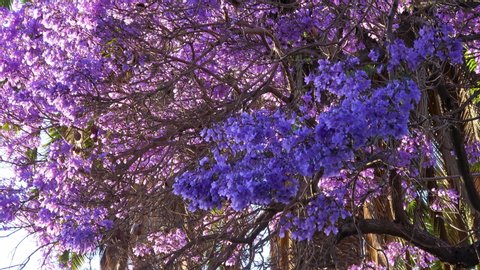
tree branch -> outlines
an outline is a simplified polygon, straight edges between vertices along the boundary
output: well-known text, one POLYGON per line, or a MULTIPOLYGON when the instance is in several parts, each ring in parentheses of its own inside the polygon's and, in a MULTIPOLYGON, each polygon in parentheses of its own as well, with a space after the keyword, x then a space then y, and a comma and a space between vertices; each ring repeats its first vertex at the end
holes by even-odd
POLYGON ((394 18, 398 8, 398 0, 394 0, 396 1, 393 1, 392 6, 390 12, 388 16, 387 33, 388 40, 391 42, 393 42, 394 38, 394 36, 392 28, 394 18))
MULTIPOLYGON (((470 171, 469 164, 467 156, 464 145, 464 138, 458 126, 451 124, 449 129, 451 134, 453 147, 455 151, 457 164, 458 168, 463 180, 465 188, 466 193, 469 201, 473 208, 478 212, 480 212, 480 197, 476 189, 474 181, 470 171)), ((448 90, 444 83, 440 83, 438 86, 438 92, 446 109, 451 112, 456 110, 459 106, 455 106, 454 102, 448 92, 448 90)), ((458 120, 460 120, 460 113, 456 112, 453 116, 458 120)))
POLYGON ((395 170, 391 170, 390 173, 390 181, 392 192, 391 190, 392 202, 392 207, 394 212, 395 218, 395 220, 403 224, 407 224, 409 223, 407 215, 404 209, 403 208, 404 197, 403 190, 401 183, 401 179, 399 175, 397 174, 395 170))
POLYGON ((359 234, 359 233, 366 234, 382 234, 399 237, 409 242, 413 245, 421 249, 430 253, 435 256, 440 260, 447 263, 461 267, 473 267, 480 263, 476 251, 480 246, 480 242, 465 246, 452 246, 440 239, 424 231, 409 224, 401 224, 385 220, 365 219, 367 220, 357 220, 357 223, 351 222, 342 225, 336 238, 336 243, 338 243, 347 237, 359 234))

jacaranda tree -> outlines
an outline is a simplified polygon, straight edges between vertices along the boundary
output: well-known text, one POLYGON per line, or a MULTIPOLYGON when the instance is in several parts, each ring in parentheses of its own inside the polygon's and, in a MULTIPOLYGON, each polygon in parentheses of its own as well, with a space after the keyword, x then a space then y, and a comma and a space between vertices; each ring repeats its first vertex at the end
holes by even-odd
POLYGON ((473 267, 480 263, 480 167, 480 65, 480 3, 476 1, 263 0, 61 0, 33 0, 13 10, 0 9, 0 160, 14 171, 15 177, 0 179, 0 229, 25 229, 37 238, 45 259, 39 265, 46 268, 78 267, 84 255, 100 250, 102 269, 392 269, 473 267))

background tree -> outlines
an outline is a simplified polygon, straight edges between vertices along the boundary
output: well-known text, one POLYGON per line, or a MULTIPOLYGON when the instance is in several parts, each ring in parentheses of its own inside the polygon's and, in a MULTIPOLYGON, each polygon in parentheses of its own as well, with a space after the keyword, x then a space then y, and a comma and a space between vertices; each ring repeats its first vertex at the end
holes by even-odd
POLYGON ((27 3, 18 11, 0 10, 0 109, 2 161, 14 167, 15 178, 0 180, 0 223, 3 229, 22 227, 37 235, 45 254, 45 267, 78 265, 83 255, 101 249, 103 269, 202 269, 285 269, 423 267, 473 267, 478 264, 479 185, 476 172, 479 154, 478 99, 480 4, 470 1, 215 1, 119 1, 97 0, 93 1, 36 1, 27 3))

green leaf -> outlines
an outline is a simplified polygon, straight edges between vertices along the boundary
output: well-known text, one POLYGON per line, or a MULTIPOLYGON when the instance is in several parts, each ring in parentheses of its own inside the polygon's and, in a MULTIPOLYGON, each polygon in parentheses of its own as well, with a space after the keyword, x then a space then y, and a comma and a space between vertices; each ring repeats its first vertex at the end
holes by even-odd
POLYGON ((464 56, 466 65, 469 71, 472 72, 477 68, 478 64, 475 58, 472 53, 471 53, 467 51, 464 56))
POLYGON ((435 261, 431 266, 430 264, 430 269, 433 270, 442 270, 444 269, 443 264, 439 261, 435 261))
POLYGON ((8 132, 9 131, 13 131, 17 132, 20 131, 20 126, 7 122, 3 124, 1 128, 3 128, 1 129, 8 132))
POLYGON ((54 127, 48 129, 47 133, 50 138, 49 144, 53 142, 62 138, 62 136, 58 128, 54 127))
POLYGON ((2 130, 7 131, 11 130, 10 129, 10 127, 9 123, 4 123, 2 126, 2 130))
POLYGON ((3 7, 9 9, 11 8, 13 1, 9 0, 0 0, 0 7, 3 7))
POLYGON ((73 254, 72 252, 70 261, 71 261, 72 270, 80 270, 80 268, 84 263, 86 259, 86 255, 74 253, 73 254))
MULTIPOLYGON (((474 87, 470 89, 470 94, 473 95, 478 91, 480 91, 480 82, 477 82, 477 86, 479 87, 474 87)), ((478 96, 474 98, 473 101, 474 104, 479 104, 480 102, 480 96, 478 96)))
POLYGON ((29 199, 36 199, 38 198, 40 194, 40 190, 36 188, 31 188, 33 189, 29 190, 30 195, 29 199))
POLYGON ((471 170, 475 172, 480 172, 480 162, 476 162, 476 163, 471 164, 471 170))
POLYGON ((36 161, 38 152, 37 153, 37 148, 31 148, 26 151, 26 157, 30 160, 28 161, 32 162, 36 161))
POLYGON ((407 213, 407 214, 412 215, 414 214, 414 211, 417 205, 417 202, 414 200, 413 200, 409 202, 406 209, 407 213))
POLYGON ((59 257, 58 259, 60 263, 65 265, 68 264, 69 260, 69 251, 64 251, 59 257))
POLYGON ((373 75, 377 72, 377 70, 375 66, 376 65, 371 64, 369 64, 364 66, 363 65, 362 70, 366 72, 369 77, 373 75))
POLYGON ((406 262, 401 257, 400 255, 396 260, 395 260, 393 269, 396 270, 402 270, 406 269, 406 262))
POLYGON ((80 270, 86 259, 86 255, 68 251, 64 251, 59 257, 58 259, 60 263, 60 264, 65 266, 69 264, 71 265, 71 269, 74 270, 80 270))

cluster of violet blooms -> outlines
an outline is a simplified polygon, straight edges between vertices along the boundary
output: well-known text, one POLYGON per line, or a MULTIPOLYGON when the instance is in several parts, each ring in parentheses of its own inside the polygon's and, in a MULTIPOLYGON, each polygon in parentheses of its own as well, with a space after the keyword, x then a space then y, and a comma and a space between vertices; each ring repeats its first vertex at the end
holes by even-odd
POLYGON ((348 268, 350 270, 355 270, 374 269, 385 270, 389 269, 393 267, 399 263, 403 263, 407 265, 411 264, 406 258, 405 253, 413 254, 411 258, 415 261, 415 267, 427 268, 430 267, 436 258, 430 254, 424 251, 414 247, 405 246, 398 242, 391 242, 383 249, 388 265, 389 266, 381 266, 377 265, 372 262, 366 262, 359 265, 353 265, 348 268))
MULTIPOLYGON (((305 117, 280 112, 258 111, 252 114, 243 113, 236 117, 228 119, 225 124, 204 131, 204 140, 214 143, 212 154, 201 159, 196 169, 185 173, 178 178, 174 187, 174 192, 189 200, 191 209, 207 209, 220 208, 223 202, 228 201, 234 209, 240 210, 250 205, 266 206, 272 203, 289 203, 298 194, 300 177, 312 177, 321 170, 322 178, 318 185, 322 193, 311 199, 306 209, 308 218, 304 219, 296 217, 284 229, 294 230, 293 237, 302 240, 311 238, 315 232, 320 231, 328 234, 337 230, 334 225, 338 220, 347 217, 346 203, 351 196, 351 186, 339 176, 344 169, 354 171, 359 161, 355 160, 356 152, 373 145, 376 140, 403 139, 408 141, 408 121, 411 111, 420 98, 420 91, 414 82, 407 78, 392 81, 381 87, 373 87, 365 71, 354 69, 358 63, 355 58, 344 62, 332 63, 326 60, 320 60, 318 70, 308 76, 305 82, 313 84, 315 100, 309 100, 305 104, 305 110, 313 104, 320 104, 320 97, 326 92, 336 96, 336 101, 325 107, 316 117, 316 126, 307 126, 305 117)), ((419 157, 411 152, 408 156, 408 147, 403 151, 399 151, 398 159, 409 164, 410 159, 419 157)), ((357 192, 363 189, 362 181, 357 181, 357 192)), ((371 180, 371 190, 380 189, 371 180)), ((431 156, 431 151, 425 153, 431 156)))
MULTIPOLYGON (((3 126, 0 142, 2 160, 11 164, 15 173, 14 179, 0 179, 0 228, 10 229, 12 223, 29 224, 29 230, 37 234, 42 245, 54 244, 59 253, 68 250, 84 253, 95 249, 105 233, 114 226, 114 220, 125 218, 130 210, 122 194, 131 184, 103 178, 103 183, 113 194, 98 189, 98 184, 88 176, 100 162, 105 171, 128 176, 128 181, 140 186, 146 178, 158 179, 159 187, 171 171, 179 172, 186 164, 179 164, 177 155, 167 147, 147 151, 129 169, 123 170, 131 149, 140 149, 168 132, 151 120, 171 121, 187 110, 201 107, 203 95, 208 95, 213 102, 229 102, 235 95, 233 86, 217 79, 237 74, 239 92, 247 93, 264 82, 255 78, 266 77, 275 65, 268 58, 271 54, 263 44, 253 44, 243 31, 237 31, 240 25, 259 25, 273 32, 278 39, 267 38, 266 43, 279 52, 308 44, 308 36, 330 40, 342 35, 345 43, 342 50, 351 55, 365 48, 360 39, 350 35, 359 20, 374 21, 391 9, 387 0, 372 10, 369 1, 331 1, 328 6, 319 1, 300 1, 296 11, 290 13, 257 1, 243 1, 244 6, 238 9, 228 1, 203 0, 195 1, 139 1, 79 0, 75 1, 34 1, 14 12, 0 8, 0 122, 3 126), (98 143, 85 155, 75 154, 75 145, 50 133, 52 127, 72 127, 83 130, 91 127, 92 118, 97 130, 89 136, 98 143), (164 82, 173 80, 175 99, 168 105, 149 104, 151 119, 132 109, 137 96, 152 96, 164 82), (353 2, 349 12, 350 20, 342 20, 329 9, 353 2), (192 68, 192 63, 203 68, 195 71, 204 81, 198 85, 189 78, 177 75, 192 68), (169 34, 180 33, 180 29, 194 29, 184 44, 169 40, 169 34), (159 167, 169 169, 150 175, 135 174, 134 167, 150 172, 159 167), (109 205, 101 204, 107 198, 117 198, 109 205), (121 81, 131 73, 132 81, 121 81)), ((420 99, 422 93, 413 78, 399 76, 378 86, 355 58, 344 60, 319 60, 305 81, 310 90, 304 94, 297 113, 283 108, 272 110, 266 108, 238 113, 198 134, 195 139, 212 145, 211 151, 198 162, 196 167, 178 176, 173 191, 188 201, 191 210, 220 208, 226 204, 239 211, 251 206, 260 207, 275 203, 288 204, 295 200, 303 188, 301 179, 310 179, 319 174, 318 193, 309 200, 303 217, 286 212, 280 224, 280 231, 291 230, 295 240, 311 239, 316 232, 336 233, 336 222, 352 214, 347 209, 352 200, 358 202, 380 193, 384 183, 375 179, 370 169, 358 169, 358 164, 369 160, 358 160, 358 156, 381 154, 391 159, 392 166, 401 173, 415 174, 414 160, 425 158, 433 163, 431 144, 420 142, 408 125, 410 113, 420 99), (372 149, 378 140, 402 140, 397 150, 372 149), (326 95, 332 99, 327 107, 320 98, 326 95)), ((468 13, 439 10, 439 25, 424 26, 411 49, 400 38, 388 44, 384 52, 379 47, 368 54, 377 71, 394 73, 404 68, 414 69, 433 58, 459 63, 463 60, 463 44, 452 36, 476 33, 479 19, 468 13), (386 68, 381 65, 383 54, 389 60, 386 68), (472 23, 463 25, 463 18, 472 23)), ((142 249, 159 253, 170 252, 186 244, 185 233, 180 231, 151 234, 151 245, 142 249)), ((272 82, 277 88, 286 89, 286 80, 280 71, 275 71, 272 82)), ((383 36, 384 31, 372 24, 366 29, 383 36)), ((399 8, 409 7, 402 0, 399 8)))

